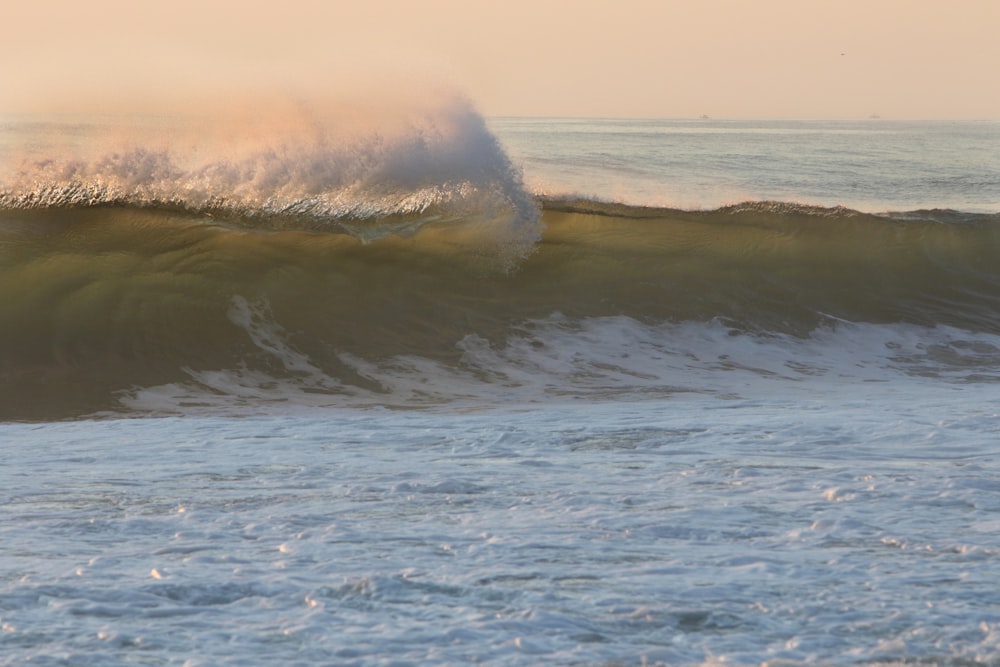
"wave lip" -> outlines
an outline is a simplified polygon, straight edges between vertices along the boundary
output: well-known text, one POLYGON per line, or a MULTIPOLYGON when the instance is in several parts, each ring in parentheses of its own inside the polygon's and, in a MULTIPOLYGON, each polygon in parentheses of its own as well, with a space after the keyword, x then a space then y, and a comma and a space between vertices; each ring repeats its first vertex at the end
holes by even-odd
POLYGON ((525 191, 520 175, 478 114, 466 102, 455 101, 419 111, 378 127, 363 123, 353 128, 341 118, 316 115, 306 125, 291 123, 291 130, 278 118, 245 127, 250 139, 227 137, 233 131, 225 115, 207 121, 167 123, 151 118, 113 129, 96 121, 74 145, 54 145, 49 153, 27 148, 36 142, 58 144, 59 124, 28 124, 21 139, 23 157, 13 172, 0 177, 0 207, 13 210, 110 206, 174 209, 220 217, 249 227, 325 229, 352 234, 366 240, 415 229, 428 222, 461 220, 486 228, 508 246, 520 244, 522 253, 540 236, 539 211, 532 197, 525 191))

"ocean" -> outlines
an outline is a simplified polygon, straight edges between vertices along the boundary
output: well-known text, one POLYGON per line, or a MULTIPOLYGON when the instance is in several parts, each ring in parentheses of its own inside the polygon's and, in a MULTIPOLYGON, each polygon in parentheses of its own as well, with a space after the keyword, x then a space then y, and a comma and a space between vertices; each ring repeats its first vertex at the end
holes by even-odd
POLYGON ((33 665, 783 665, 1000 664, 1000 176, 1000 122, 484 118, 463 100, 447 99, 375 116, 353 109, 260 109, 230 114, 0 117, 0 380, 0 665, 33 665))

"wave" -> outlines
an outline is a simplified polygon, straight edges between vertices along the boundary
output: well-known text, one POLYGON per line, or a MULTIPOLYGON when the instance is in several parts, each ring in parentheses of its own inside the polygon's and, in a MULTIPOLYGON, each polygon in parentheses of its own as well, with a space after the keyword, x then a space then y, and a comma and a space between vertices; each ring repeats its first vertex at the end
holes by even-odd
POLYGON ((962 224, 1000 224, 1000 213, 969 212, 950 209, 921 209, 909 211, 887 211, 876 213, 868 213, 842 206, 827 207, 793 202, 768 200, 746 201, 709 210, 640 205, 592 198, 539 194, 536 198, 546 210, 568 213, 575 213, 632 219, 678 217, 696 218, 705 221, 715 218, 722 219, 740 216, 744 222, 751 220, 758 222, 766 221, 776 225, 782 225, 793 219, 802 220, 824 218, 884 219, 916 222, 932 222, 962 224))
POLYGON ((16 140, 3 139, 10 162, 0 181, 0 419, 49 419, 128 409, 140 413, 240 406, 353 403, 411 406, 459 402, 657 395, 687 390, 727 396, 748 377, 795 384, 811 377, 880 381, 899 373, 958 382, 994 382, 1000 375, 1000 215, 943 210, 874 213, 761 200, 708 210, 647 207, 582 198, 533 196, 479 115, 460 101, 375 124, 304 112, 274 121, 176 127, 172 119, 143 120, 137 128, 87 123, 70 132, 64 124, 37 123, 16 140))
MULTIPOLYGON (((363 239, 329 225, 318 231, 298 223, 277 228, 260 213, 222 222, 203 211, 129 205, 7 208, 0 218, 0 419, 65 417, 109 410, 185 410, 222 405, 355 403, 414 406, 478 397, 491 402, 505 397, 656 395, 698 390, 722 396, 740 373, 792 382, 817 375, 858 377, 859 368, 992 383, 1000 376, 1000 227, 997 216, 943 211, 886 215, 768 202, 754 202, 708 211, 645 208, 585 200, 539 200, 543 235, 512 265, 495 261, 500 246, 467 241, 461 219, 423 221, 405 233, 363 239), (838 355, 857 358, 855 339, 871 341, 863 362, 829 362, 838 355)), ((378 217, 350 224, 380 224, 378 217)))

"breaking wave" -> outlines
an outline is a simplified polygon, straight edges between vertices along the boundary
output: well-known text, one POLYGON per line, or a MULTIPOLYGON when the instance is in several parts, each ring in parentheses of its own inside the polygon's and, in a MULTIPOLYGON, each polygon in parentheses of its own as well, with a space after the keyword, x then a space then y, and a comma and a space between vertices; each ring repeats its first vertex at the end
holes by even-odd
POLYGON ((379 120, 326 111, 196 122, 146 118, 134 125, 39 123, 3 142, 10 159, 0 193, 0 419, 47 419, 125 410, 140 414, 208 409, 254 409, 271 404, 429 406, 477 398, 482 403, 657 395, 684 390, 729 397, 761 381, 797 388, 806 380, 879 382, 898 376, 992 383, 1000 379, 1000 215, 934 209, 882 214, 785 202, 754 201, 710 210, 681 210, 584 199, 534 197, 476 111, 456 101, 379 120))
MULTIPOLYGON (((478 397, 484 400, 563 400, 573 396, 654 395, 684 390, 731 396, 744 375, 789 383, 819 377, 875 381, 900 373, 965 382, 995 382, 1000 376, 1000 229, 996 216, 949 213, 876 216, 855 211, 758 202, 709 211, 640 208, 589 201, 540 201, 544 234, 500 263, 501 246, 461 240, 464 222, 421 222, 412 230, 369 239, 339 231, 307 229, 294 215, 288 228, 256 227, 256 213, 234 224, 194 211, 116 205, 6 209, 0 216, 0 419, 34 419, 128 409, 139 413, 281 404, 426 406, 478 397)), ((350 224, 379 225, 377 217, 350 224)))
POLYGON ((366 240, 413 230, 428 222, 445 221, 488 226, 491 234, 512 243, 531 244, 538 237, 538 208, 521 183, 521 178, 479 114, 460 98, 443 104, 405 110, 374 120, 357 109, 287 108, 251 115, 232 112, 199 117, 88 119, 77 126, 55 121, 34 123, 18 136, 7 152, 20 156, 0 179, 0 208, 19 210, 107 206, 175 210, 206 215, 254 228, 330 230, 348 233, 366 240))

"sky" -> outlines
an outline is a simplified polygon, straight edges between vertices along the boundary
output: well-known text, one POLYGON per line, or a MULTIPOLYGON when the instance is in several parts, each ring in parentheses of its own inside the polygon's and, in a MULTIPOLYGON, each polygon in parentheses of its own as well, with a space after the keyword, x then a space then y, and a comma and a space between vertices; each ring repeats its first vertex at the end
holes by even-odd
POLYGON ((1000 0, 503 0, 146 0, 32 0, 1 9, 0 62, 4 63, 0 111, 120 104, 143 98, 193 99, 237 90, 259 94, 341 95, 393 90, 416 94, 448 89, 466 95, 484 115, 712 118, 1000 118, 1000 0))

